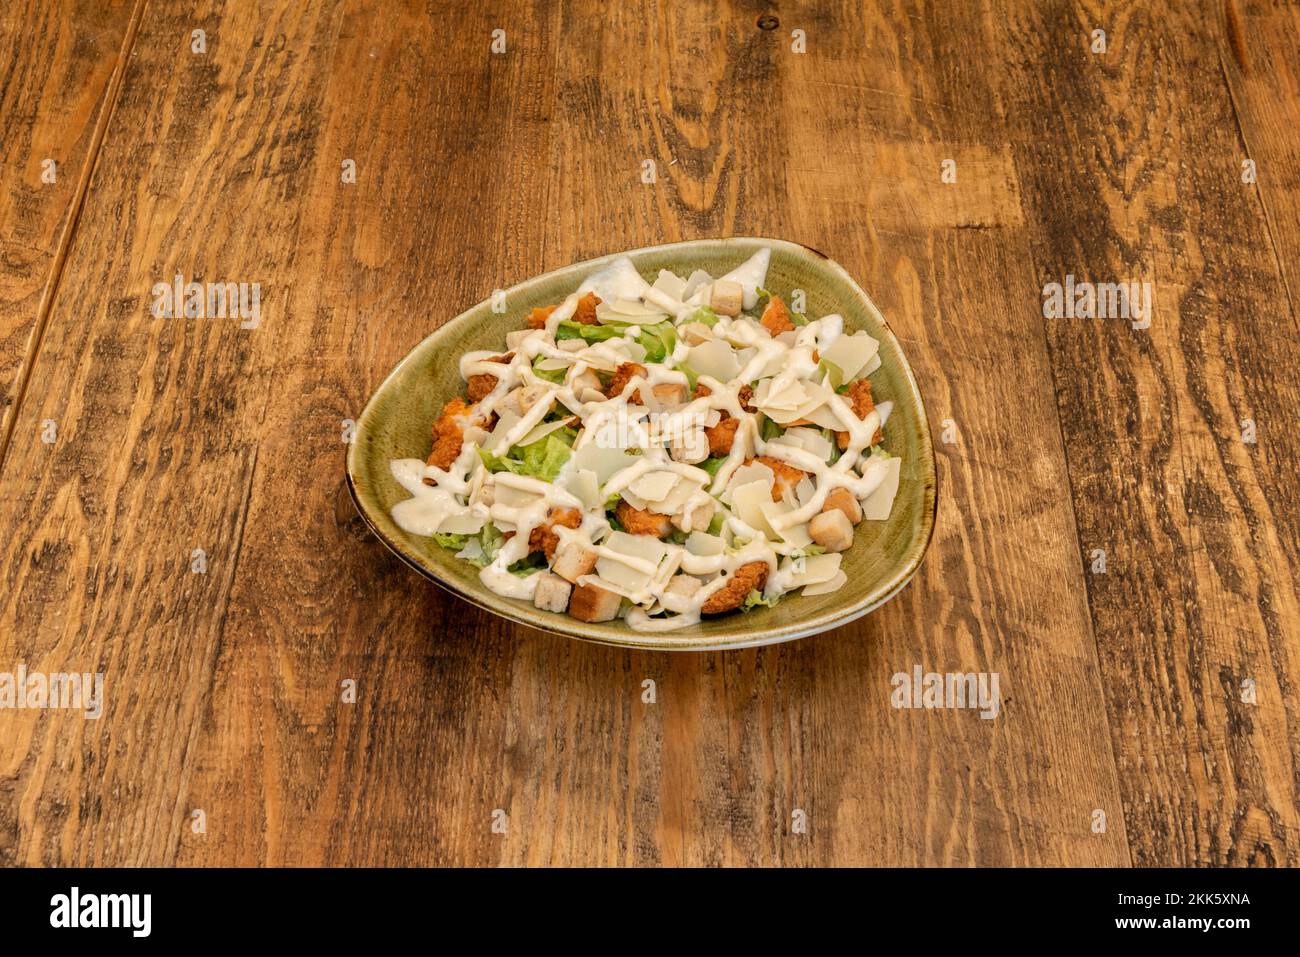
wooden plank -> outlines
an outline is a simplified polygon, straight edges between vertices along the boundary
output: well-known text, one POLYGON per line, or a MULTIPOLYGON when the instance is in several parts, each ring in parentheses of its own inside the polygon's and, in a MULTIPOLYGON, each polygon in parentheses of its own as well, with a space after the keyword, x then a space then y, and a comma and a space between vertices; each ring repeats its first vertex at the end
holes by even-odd
POLYGON ((510 740, 503 707, 515 644, 536 641, 419 579, 373 541, 357 541, 357 520, 343 488, 341 428, 402 356, 434 327, 468 305, 543 269, 550 94, 561 41, 546 5, 483 4, 454 23, 428 19, 419 5, 393 19, 382 3, 348 7, 320 82, 321 108, 312 132, 313 163, 297 169, 293 214, 300 223, 298 260, 283 279, 291 307, 277 333, 278 373, 268 390, 238 574, 223 625, 222 648, 186 805, 209 815, 206 834, 181 829, 180 863, 418 864, 495 861, 502 840, 491 831, 493 809, 511 810, 512 765, 521 758, 510 740), (342 158, 357 159, 357 184, 339 185, 342 158), (356 704, 342 702, 341 681, 357 682, 356 704), (491 53, 492 30, 505 30, 506 53, 491 53))
MULTIPOLYGON (((999 42, 978 19, 937 11, 900 25, 873 11, 787 19, 773 31, 759 31, 754 11, 688 4, 644 5, 570 52, 596 70, 561 74, 550 196, 583 198, 560 207, 547 244, 552 265, 602 251, 598 237, 617 236, 620 247, 699 235, 774 234, 802 240, 840 259, 878 299, 910 352, 936 421, 955 416, 963 436, 959 448, 942 446, 940 528, 925 568, 899 599, 862 622, 793 646, 677 659, 527 641, 517 646, 509 705, 518 754, 530 756, 513 817, 548 825, 503 848, 509 863, 800 864, 1121 863, 1127 860, 1121 826, 1099 836, 1089 830, 1093 808, 1119 806, 1083 592, 1040 319, 1005 315, 1007 278, 1032 295, 1013 173, 998 130, 975 121, 998 113, 986 86, 945 75, 940 52, 905 61, 876 54, 904 40, 922 50, 960 40, 966 51, 999 42), (889 706, 890 676, 918 664, 937 670, 1001 671, 1012 704, 996 722, 965 714, 895 711, 889 706), (970 181, 968 190, 940 186, 940 159, 952 154, 970 181), (882 92, 903 135, 876 127, 882 92), (654 158, 661 178, 652 188, 636 178, 641 159, 654 158), (640 703, 640 681, 657 681, 658 705, 640 703), (808 54, 790 51, 794 28, 807 30, 808 54), (809 815, 808 834, 791 833, 796 807, 809 815), (875 37, 871 57, 858 44, 875 37)), ((566 36, 596 14, 584 4, 568 5, 566 36)))
POLYGON ((39 333, 112 99, 113 80, 128 47, 134 0, 58 0, 18 0, 0 9, 0 439, 0 460, 2 464, 16 404, 32 359, 39 347, 39 333))
POLYGON ((196 739, 206 710, 258 456, 258 433, 278 358, 279 341, 302 335, 289 289, 300 233, 298 201, 310 181, 339 11, 335 6, 262 8, 256 18, 232 4, 182 11, 158 3, 147 9, 53 307, 42 352, 17 419, 16 437, 0 489, 0 524, 13 532, 0 541, 0 658, 43 671, 102 671, 106 709, 98 722, 56 711, 7 713, 0 749, 3 858, 13 863, 166 864, 175 859, 196 739), (237 319, 162 319, 152 316, 153 287, 180 272, 189 279, 262 283, 263 325, 245 330, 237 319), (34 437, 45 418, 58 422, 59 442, 46 446, 34 437), (207 53, 190 53, 191 30, 207 30, 207 53), (194 550, 206 553, 206 572, 192 571, 194 550))
POLYGON ((1286 292, 1255 191, 1239 179, 1243 146, 1210 26, 1197 8, 1150 9, 1128 4, 1026 6, 997 4, 1007 43, 999 93, 1008 106, 1014 152, 1040 281, 1153 282, 1154 322, 1145 331, 1124 320, 1058 319, 1047 323, 1082 549, 1107 551, 1107 573, 1087 577, 1135 865, 1295 864, 1300 850, 1300 737, 1293 695, 1300 655, 1296 647, 1300 452, 1291 439, 1300 355, 1286 292), (1109 35, 1105 55, 1089 53, 1088 35, 1099 24, 1109 35), (1254 421, 1258 443, 1243 442, 1246 418, 1254 421), (1246 680, 1256 683, 1257 704, 1242 700, 1246 680))
POLYGON ((1093 705, 1100 690, 1065 483, 1065 465, 1038 319, 1007 306, 1030 287, 1017 176, 1006 150, 1006 119, 986 77, 951 65, 977 63, 995 54, 1004 37, 974 6, 939 4, 904 10, 864 10, 807 27, 810 51, 787 86, 780 113, 790 124, 789 205, 804 218, 795 235, 824 250, 835 249, 885 311, 908 352, 927 400, 940 466, 940 515, 931 556, 909 591, 864 622, 858 641, 816 644, 834 678, 815 694, 824 723, 846 737, 821 752, 846 756, 820 766, 819 792, 838 798, 830 862, 897 864, 1118 864, 1128 862, 1122 826, 1094 834, 1091 815, 1119 802, 1104 717, 1093 705), (938 671, 997 671, 1009 707, 993 722, 939 712, 888 712, 851 694, 855 674, 884 676, 916 664, 938 671), (839 190, 819 171, 828 165, 841 169, 841 181, 862 169, 858 190, 839 190), (955 161, 956 183, 940 179, 944 159, 955 161), (853 728, 879 729, 861 742, 850 737, 853 728))
POLYGON ((1245 162, 1252 161, 1270 243, 1278 260, 1291 313, 1295 316, 1300 288, 1300 145, 1295 134, 1300 125, 1300 7, 1293 4, 1242 3, 1237 0, 1227 0, 1220 6, 1205 6, 1201 28, 1216 38, 1220 63, 1232 97, 1233 112, 1244 148, 1237 164, 1240 173, 1245 162))

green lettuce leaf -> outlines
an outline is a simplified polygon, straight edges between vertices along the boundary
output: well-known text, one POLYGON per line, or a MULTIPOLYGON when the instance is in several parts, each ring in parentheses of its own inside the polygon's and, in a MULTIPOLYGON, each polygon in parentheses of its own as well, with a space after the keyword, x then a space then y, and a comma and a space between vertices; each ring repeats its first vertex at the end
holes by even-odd
POLYGON ((456 551, 462 550, 471 537, 467 534, 441 533, 434 533, 433 537, 439 546, 456 551))
POLYGON ((548 482, 554 481, 571 454, 571 447, 577 436, 576 431, 569 427, 550 432, 541 439, 526 446, 516 447, 511 451, 518 454, 520 467, 511 471, 548 482))
POLYGON ((543 355, 540 355, 535 358, 533 365, 533 371, 536 376, 554 384, 562 384, 567 370, 563 369, 543 370, 538 368, 538 364, 547 357, 543 355))
POLYGON ((845 386, 845 377, 842 369, 836 364, 822 358, 818 365, 818 371, 828 377, 831 387, 838 392, 845 386))
POLYGON ((481 447, 477 449, 480 458, 489 472, 494 473, 506 470, 520 475, 522 468, 522 461, 498 455, 481 447))
POLYGON ((765 598, 762 592, 756 590, 751 590, 741 606, 743 611, 748 611, 756 607, 774 607, 780 600, 781 596, 777 595, 770 598, 765 598))
POLYGON ((584 324, 571 320, 564 320, 557 325, 555 340, 582 338, 588 342, 594 342, 621 337, 625 334, 628 324, 622 323, 592 324, 584 324))
POLYGON ((671 354, 676 345, 676 329, 669 320, 658 323, 641 327, 642 331, 637 340, 646 351, 646 361, 653 363, 662 363, 667 356, 671 354))
POLYGON ((512 574, 521 577, 526 577, 546 569, 547 565, 543 556, 538 553, 534 553, 510 565, 507 570, 512 574))
POLYGON ((705 471, 712 477, 716 477, 717 473, 721 466, 726 460, 726 456, 710 456, 695 466, 705 471))
POLYGON ((699 322, 711 328, 718 322, 719 317, 710 307, 699 307, 694 313, 683 321, 687 323, 699 322))
POLYGON ((462 549, 471 538, 477 538, 483 553, 477 557, 468 557, 464 559, 479 568, 489 565, 496 557, 502 546, 506 541, 502 532, 490 523, 486 523, 477 536, 455 536, 466 540, 461 544, 462 549))

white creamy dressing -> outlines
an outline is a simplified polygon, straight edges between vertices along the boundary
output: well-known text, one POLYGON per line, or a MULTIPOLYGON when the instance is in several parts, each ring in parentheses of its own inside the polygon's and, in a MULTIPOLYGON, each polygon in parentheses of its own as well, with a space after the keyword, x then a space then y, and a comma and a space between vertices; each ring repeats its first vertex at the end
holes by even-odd
MULTIPOLYGON (((540 575, 515 575, 508 568, 529 555, 529 535, 557 509, 577 509, 582 516, 579 528, 553 527, 561 546, 577 543, 645 580, 639 588, 621 588, 593 573, 578 579, 617 592, 633 603, 624 618, 634 630, 661 632, 697 623, 708 596, 726 586, 741 565, 764 561, 769 569, 764 596, 778 595, 802 585, 803 549, 784 538, 820 513, 830 492, 842 487, 863 501, 888 479, 887 458, 863 455, 890 410, 887 402, 859 421, 843 397, 829 393, 823 403, 848 437, 848 447, 834 463, 789 442, 763 442, 756 417, 742 408, 739 392, 744 385, 766 378, 770 396, 791 384, 816 380, 818 365, 812 352, 828 348, 844 331, 841 317, 829 315, 774 339, 753 319, 720 317, 710 333, 730 345, 741 362, 737 374, 725 381, 701 373, 697 378, 711 393, 665 410, 652 393, 655 385, 690 385, 685 371, 693 346, 681 339, 662 363, 646 363, 636 324, 619 337, 579 346, 553 339, 559 323, 571 317, 581 296, 593 291, 603 302, 639 302, 680 321, 708 301, 709 285, 694 273, 695 288, 683 303, 645 281, 627 257, 619 257, 589 277, 549 315, 545 327, 517 338, 510 362, 489 361, 506 353, 470 352, 459 359, 460 376, 493 375, 497 385, 465 416, 464 442, 456 461, 445 471, 412 458, 393 460, 390 471, 411 497, 392 507, 394 521, 411 535, 474 534, 487 521, 512 534, 480 572, 480 581, 497 595, 532 601, 540 575), (701 554, 666 540, 658 562, 612 548, 603 502, 659 472, 693 484, 681 487, 679 519, 689 529, 698 510, 723 510, 723 545, 717 554, 701 554), (813 489, 798 505, 764 515, 775 540, 718 500, 746 459, 766 455, 807 473, 813 489), (581 421, 573 451, 554 483, 505 471, 489 474, 477 451, 486 444, 502 456, 542 423, 558 403, 581 421), (739 421, 730 451, 712 479, 704 469, 672 459, 668 449, 652 441, 645 403, 669 415, 664 421, 716 424, 723 412, 739 421), (578 454, 605 427, 618 424, 636 461, 613 470, 598 487, 599 503, 586 503, 574 492, 578 454), (633 376, 619 395, 606 399, 592 373, 611 373, 624 362, 639 362, 647 373, 633 376), (533 369, 538 357, 566 368, 562 385, 540 378, 533 369), (703 580, 689 595, 668 588, 677 572, 703 580), (500 417, 492 433, 484 429, 494 411, 500 417), (630 401, 639 392, 643 405, 630 401)), ((741 284, 745 309, 753 308, 766 275, 771 250, 765 248, 722 278, 741 284)), ((482 554, 473 538, 468 554, 482 554)))

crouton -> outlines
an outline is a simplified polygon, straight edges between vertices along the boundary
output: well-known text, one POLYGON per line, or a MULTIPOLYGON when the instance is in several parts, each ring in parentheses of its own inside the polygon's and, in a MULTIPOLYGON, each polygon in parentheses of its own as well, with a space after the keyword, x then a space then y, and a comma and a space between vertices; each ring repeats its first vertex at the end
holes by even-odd
POLYGON ((451 466, 459 455, 463 442, 464 416, 471 412, 471 407, 458 397, 445 404, 440 416, 434 423, 432 428, 433 446, 426 464, 445 470, 451 466))
POLYGON ((790 312, 781 299, 776 296, 772 296, 766 306, 761 318, 761 323, 773 338, 786 331, 792 331, 796 328, 791 319, 790 312))
POLYGON ((576 582, 579 577, 591 573, 594 569, 599 556, 593 549, 580 540, 572 540, 558 545, 552 565, 553 572, 570 582, 576 582))
POLYGON ((661 539, 667 536, 671 530, 671 517, 647 510, 636 509, 625 500, 620 499, 615 511, 616 519, 628 534, 641 535, 650 535, 661 539))
POLYGON ((732 317, 739 315, 743 302, 743 288, 740 283, 728 280, 715 280, 712 286, 710 296, 710 306, 716 314, 732 317))
POLYGON ((853 525, 843 511, 835 508, 818 514, 808 523, 808 534, 816 544, 820 545, 829 552, 842 552, 849 548, 853 541, 853 525))
MULTIPOLYGON (((871 382, 866 379, 859 379, 850 384, 848 390, 843 396, 850 406, 855 416, 860 419, 865 419, 875 407, 873 402, 871 382)), ((846 450, 849 444, 849 435, 848 431, 836 432, 837 446, 841 451, 846 450)), ((871 441, 872 446, 883 440, 883 431, 878 427, 871 441)))
POLYGON ((855 496, 847 488, 838 487, 827 495, 822 511, 826 512, 836 509, 844 513, 851 523, 855 525, 862 520, 863 514, 860 504, 855 496))
MULTIPOLYGON (((477 403, 489 394, 497 385, 498 377, 490 373, 470 375, 467 381, 467 390, 468 398, 471 403, 477 403)), ((486 360, 495 363, 510 363, 514 357, 514 353, 507 353, 502 355, 491 357, 486 360)))
POLYGON ((656 399, 662 404, 670 406, 684 404, 687 399, 687 387, 685 383, 665 382, 654 385, 651 390, 656 399))
POLYGON ((568 609, 569 614, 574 618, 587 622, 602 622, 612 620, 617 616, 621 602, 621 595, 592 584, 581 584, 574 587, 568 609))
POLYGON ((751 591, 764 588, 770 566, 765 562, 752 562, 739 567, 729 577, 725 584, 710 594, 702 605, 701 610, 704 614, 718 614, 736 609, 742 604, 751 591))
POLYGON ((530 329, 539 329, 544 328, 550 315, 557 307, 554 305, 546 307, 533 308, 526 319, 527 325, 530 329))
POLYGON ((562 613, 567 610, 572 590, 572 585, 559 576, 549 572, 544 571, 535 573, 537 581, 533 599, 535 607, 548 611, 562 613))
POLYGON ((774 502, 782 501, 784 488, 789 487, 792 491, 799 481, 807 477, 808 473, 796 468, 781 460, 770 456, 760 456, 756 459, 752 458, 746 459, 744 464, 748 465, 756 461, 766 466, 773 471, 775 479, 772 490, 772 498, 774 502))
POLYGON ((589 292, 579 299, 572 318, 577 323, 590 325, 597 324, 596 307, 603 301, 593 293, 589 292))
POLYGON ((553 530, 557 526, 575 529, 581 525, 581 513, 577 508, 561 509, 551 509, 545 522, 533 528, 529 536, 529 552, 542 551, 549 563, 555 559, 556 550, 559 543, 559 535, 553 530))
POLYGON ((685 598, 689 598, 699 590, 703 583, 699 578, 686 574, 678 574, 671 579, 665 589, 665 594, 675 595, 685 598))
MULTIPOLYGON (((625 362, 618 366, 609 384, 604 391, 606 398, 613 398, 620 395, 631 380, 635 377, 639 376, 643 378, 647 375, 647 369, 642 364, 631 362, 625 362)), ((640 404, 641 400, 639 390, 634 390, 629 397, 629 401, 640 404)))
POLYGON ((721 419, 715 426, 704 428, 711 456, 724 456, 730 453, 734 440, 735 434, 741 422, 723 410, 721 419))

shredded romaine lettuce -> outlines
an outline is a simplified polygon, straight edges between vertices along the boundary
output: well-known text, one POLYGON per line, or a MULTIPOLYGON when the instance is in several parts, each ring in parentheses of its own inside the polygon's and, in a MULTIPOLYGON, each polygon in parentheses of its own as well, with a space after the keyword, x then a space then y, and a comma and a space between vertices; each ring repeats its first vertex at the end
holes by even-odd
POLYGON ((665 321, 655 324, 641 327, 642 331, 637 341, 646 351, 646 361, 652 363, 662 363, 669 354, 676 348, 676 330, 671 322, 665 321))
POLYGON ((741 607, 743 611, 749 611, 756 607, 773 607, 781 600, 781 595, 775 595, 769 598, 765 597, 763 593, 754 588, 746 597, 741 607))
POLYGON ((490 473, 505 471, 519 473, 522 463, 516 460, 501 456, 480 447, 477 451, 484 465, 490 473))
POLYGON ((573 320, 564 320, 558 324, 555 335, 556 341, 579 338, 592 342, 603 341, 608 339, 623 337, 629 324, 621 323, 591 324, 579 323, 573 320))
POLYGON ((698 463, 696 467, 706 471, 710 477, 716 477, 717 473, 721 466, 726 460, 726 456, 712 456, 698 463))
POLYGON ((442 545, 442 538, 457 538, 465 540, 461 543, 462 550, 470 553, 456 556, 480 568, 490 564, 495 558, 505 541, 503 533, 489 521, 483 527, 477 536, 464 535, 456 536, 436 536, 442 545), (478 549, 467 547, 471 543, 477 543, 478 549))
POLYGON ((526 446, 512 446, 509 456, 501 456, 481 448, 477 450, 488 472, 507 471, 549 482, 554 480, 571 453, 571 447, 578 433, 569 426, 549 433, 541 439, 526 446))
POLYGON ((458 551, 464 548, 471 536, 466 534, 442 533, 434 532, 433 537, 439 546, 458 551))
POLYGON ((549 433, 541 439, 526 446, 513 448, 520 456, 520 468, 516 470, 518 474, 529 476, 548 482, 554 481, 563 466, 570 456, 572 445, 578 434, 571 428, 567 427, 549 433))
POLYGON ((718 322, 719 316, 709 306, 700 307, 684 321, 688 323, 699 322, 711 328, 718 322))
POLYGON ((547 565, 543 557, 538 553, 533 553, 510 565, 507 570, 512 574, 521 577, 526 577, 546 569, 547 565))
POLYGON ((566 369, 559 369, 543 370, 538 368, 538 364, 547 357, 543 355, 539 355, 534 360, 533 367, 533 371, 536 376, 554 384, 563 384, 565 377, 566 369))

